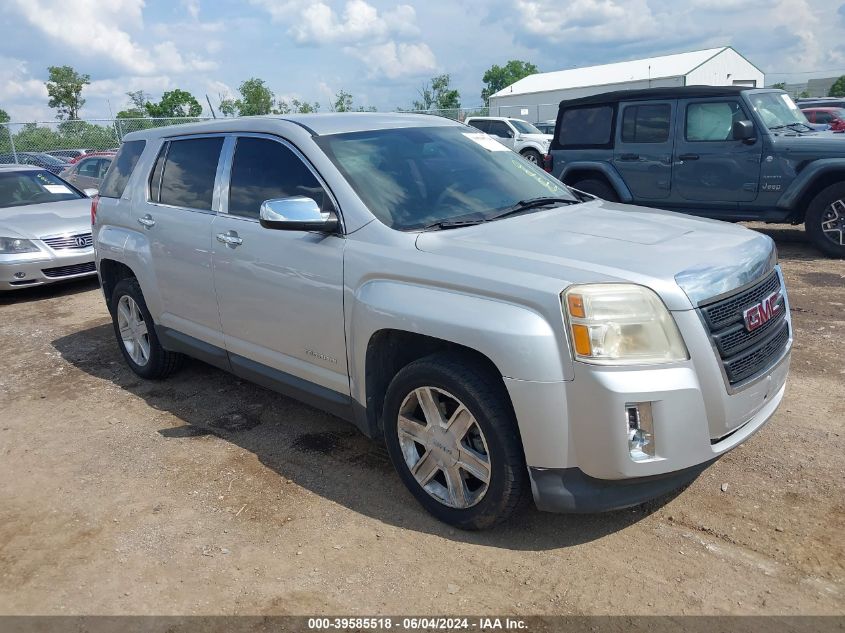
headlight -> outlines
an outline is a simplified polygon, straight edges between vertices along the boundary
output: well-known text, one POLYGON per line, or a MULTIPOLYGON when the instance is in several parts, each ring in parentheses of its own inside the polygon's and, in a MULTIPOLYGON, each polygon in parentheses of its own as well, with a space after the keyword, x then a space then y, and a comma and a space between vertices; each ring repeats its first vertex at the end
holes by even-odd
POLYGON ((35 252, 39 251, 38 247, 30 240, 17 238, 4 237, 0 237, 0 254, 9 254, 35 252))
POLYGON ((572 286, 563 293, 562 302, 568 317, 571 339, 576 359, 591 363, 609 365, 654 364, 685 360, 689 358, 686 348, 674 321, 663 303, 653 291, 642 286, 630 284, 590 284, 572 286))

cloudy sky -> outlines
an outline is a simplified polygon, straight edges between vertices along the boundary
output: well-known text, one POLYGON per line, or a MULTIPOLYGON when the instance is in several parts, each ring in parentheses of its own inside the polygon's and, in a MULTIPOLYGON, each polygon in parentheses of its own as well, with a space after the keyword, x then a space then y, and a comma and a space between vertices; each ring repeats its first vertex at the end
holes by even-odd
POLYGON ((548 0, 488 0, 484 2, 346 0, 5 0, 0 5, 0 105, 16 121, 53 119, 44 86, 47 66, 68 64, 91 76, 93 82, 85 90, 84 118, 106 117, 126 106, 126 91, 143 89, 157 99, 163 91, 178 87, 192 91, 202 102, 207 93, 216 107, 220 97, 232 94, 242 80, 254 76, 265 79, 277 96, 320 102, 325 110, 333 94, 341 88, 353 93, 356 104, 390 108, 409 105, 423 81, 440 72, 449 72, 465 106, 479 105, 483 70, 513 58, 533 61, 542 72, 730 44, 765 71, 768 82, 845 74, 845 5, 842 0, 583 0, 570 3, 548 0))

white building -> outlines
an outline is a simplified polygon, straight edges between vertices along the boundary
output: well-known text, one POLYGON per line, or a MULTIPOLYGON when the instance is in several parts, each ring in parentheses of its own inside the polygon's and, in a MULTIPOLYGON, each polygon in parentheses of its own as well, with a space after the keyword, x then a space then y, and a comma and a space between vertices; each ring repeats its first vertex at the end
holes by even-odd
POLYGON ((617 90, 694 85, 743 85, 757 87, 764 87, 764 73, 731 47, 723 47, 630 61, 530 75, 501 90, 489 98, 490 116, 511 116, 534 122, 556 118, 559 101, 617 90))

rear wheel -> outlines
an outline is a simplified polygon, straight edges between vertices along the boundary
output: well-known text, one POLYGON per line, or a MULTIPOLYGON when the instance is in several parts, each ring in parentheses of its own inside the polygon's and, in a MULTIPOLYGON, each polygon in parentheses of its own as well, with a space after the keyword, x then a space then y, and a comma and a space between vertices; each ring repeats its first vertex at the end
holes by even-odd
POLYGON ((392 461, 404 483, 424 507, 439 520, 463 529, 484 529, 507 519, 523 499, 527 487, 525 462, 513 412, 500 378, 469 357, 451 353, 431 355, 402 368, 388 387, 384 411, 385 441, 392 461))
POLYGON ((596 178, 591 178, 578 181, 570 185, 574 188, 589 194, 594 195, 601 199, 613 202, 618 202, 619 198, 615 191, 606 181, 596 178))
POLYGON ((118 344, 127 363, 136 374, 146 379, 161 379, 167 377, 179 367, 182 361, 183 355, 163 349, 158 339, 153 321, 136 278, 125 278, 117 283, 112 294, 111 309, 114 329, 118 344))
POLYGON ((538 166, 542 166, 543 159, 540 153, 533 149, 525 149, 521 154, 527 161, 538 166))
POLYGON ((805 229, 813 244, 825 254, 831 257, 845 258, 845 183, 839 183, 827 187, 818 194, 811 202, 807 210, 805 218, 805 229))

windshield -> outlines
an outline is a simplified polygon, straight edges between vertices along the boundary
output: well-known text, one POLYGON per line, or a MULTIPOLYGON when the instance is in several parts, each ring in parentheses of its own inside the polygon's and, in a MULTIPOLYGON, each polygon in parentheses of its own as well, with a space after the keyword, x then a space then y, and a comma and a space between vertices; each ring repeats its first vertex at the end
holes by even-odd
POLYGON ((751 95, 751 101, 755 110, 769 129, 775 129, 797 124, 807 125, 808 121, 805 115, 793 101, 789 95, 784 93, 759 93, 751 95))
POLYGON ((517 131, 523 134, 543 134, 538 128, 531 124, 521 120, 517 119, 509 119, 510 122, 517 131))
POLYGON ((0 208, 4 208, 62 201, 82 198, 83 196, 58 177, 48 171, 40 170, 28 170, 24 171, 12 171, 6 172, 0 171, 0 208))
POLYGON ((40 161, 45 164, 61 166, 59 165, 66 165, 67 161, 45 153, 40 153, 32 156, 35 160, 40 161))
POLYGON ((376 217, 387 226, 399 230, 412 230, 471 214, 488 216, 493 212, 511 207, 521 201, 535 198, 554 197, 574 202, 580 201, 563 184, 487 135, 466 127, 450 126, 378 130, 316 137, 316 141, 376 217))

